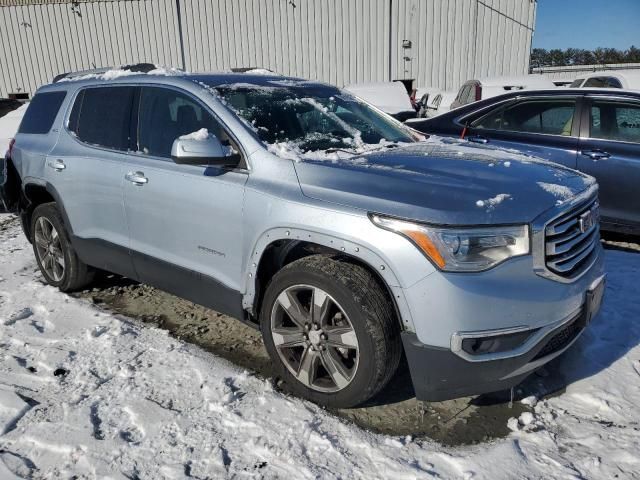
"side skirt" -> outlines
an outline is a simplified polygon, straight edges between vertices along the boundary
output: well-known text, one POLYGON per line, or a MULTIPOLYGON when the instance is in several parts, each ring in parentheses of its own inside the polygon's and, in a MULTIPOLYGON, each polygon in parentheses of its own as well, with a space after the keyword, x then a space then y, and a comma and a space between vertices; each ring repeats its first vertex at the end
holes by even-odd
POLYGON ((233 317, 254 328, 259 328, 256 323, 249 321, 247 314, 242 306, 242 294, 205 275, 138 252, 98 239, 83 239, 72 235, 72 243, 82 261, 89 265, 110 272, 118 274, 149 285, 223 314, 233 317))

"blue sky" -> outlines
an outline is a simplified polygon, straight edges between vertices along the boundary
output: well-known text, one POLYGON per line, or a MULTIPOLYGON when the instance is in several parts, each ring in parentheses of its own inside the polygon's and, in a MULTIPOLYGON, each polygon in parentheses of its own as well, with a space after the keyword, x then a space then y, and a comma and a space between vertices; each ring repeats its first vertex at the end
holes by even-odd
POLYGON ((575 48, 594 49, 598 47, 609 47, 621 49, 625 49, 632 45, 640 48, 640 0, 538 0, 536 27, 533 39, 533 48, 575 48))

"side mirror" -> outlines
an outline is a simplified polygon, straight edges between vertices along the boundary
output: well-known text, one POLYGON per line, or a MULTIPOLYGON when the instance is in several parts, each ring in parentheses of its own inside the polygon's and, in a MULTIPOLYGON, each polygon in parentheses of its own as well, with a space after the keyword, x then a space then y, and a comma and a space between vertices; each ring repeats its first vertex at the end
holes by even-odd
POLYGON ((240 156, 232 151, 231 147, 224 146, 216 136, 205 129, 201 129, 196 132, 186 135, 180 137, 173 142, 171 153, 171 158, 176 164, 187 165, 204 165, 227 166, 234 167, 238 165, 240 160, 240 156))

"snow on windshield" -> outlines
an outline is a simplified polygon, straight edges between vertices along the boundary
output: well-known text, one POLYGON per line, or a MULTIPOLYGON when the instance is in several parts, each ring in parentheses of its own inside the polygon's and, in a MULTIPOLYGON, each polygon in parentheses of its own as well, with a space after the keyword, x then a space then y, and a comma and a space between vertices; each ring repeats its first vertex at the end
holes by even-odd
POLYGON ((334 88, 305 81, 279 81, 270 81, 268 85, 256 85, 239 83, 217 86, 215 92, 227 106, 233 110, 258 136, 270 151, 282 157, 296 160, 308 158, 337 160, 375 150, 415 142, 417 138, 409 129, 376 111, 353 97, 334 88))

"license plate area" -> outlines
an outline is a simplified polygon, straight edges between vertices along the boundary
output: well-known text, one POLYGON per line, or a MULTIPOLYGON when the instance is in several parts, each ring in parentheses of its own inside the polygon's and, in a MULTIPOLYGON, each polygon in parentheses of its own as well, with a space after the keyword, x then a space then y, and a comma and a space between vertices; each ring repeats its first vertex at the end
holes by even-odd
POLYGON ((605 277, 602 277, 595 286, 593 286, 587 291, 586 296, 585 308, 586 312, 585 319, 588 325, 597 314, 601 307, 604 295, 605 287, 606 283, 605 281, 605 277))

